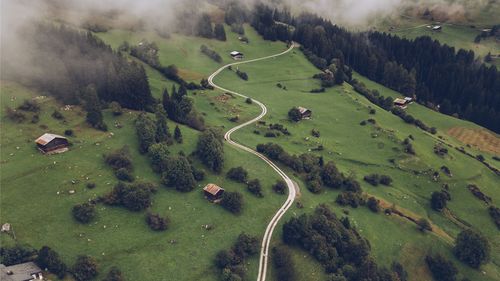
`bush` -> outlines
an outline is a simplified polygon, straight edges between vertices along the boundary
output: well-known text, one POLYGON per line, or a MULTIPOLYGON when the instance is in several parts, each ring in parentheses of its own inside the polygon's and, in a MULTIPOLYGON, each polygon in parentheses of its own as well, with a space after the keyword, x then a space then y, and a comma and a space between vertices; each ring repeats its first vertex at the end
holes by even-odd
POLYGON ((24 111, 27 111, 36 113, 40 111, 40 107, 38 103, 34 100, 29 100, 25 99, 21 105, 19 105, 17 109, 24 111))
POLYGON ((65 275, 67 270, 67 266, 63 262, 57 252, 56 252, 47 246, 43 246, 38 252, 37 258, 35 262, 39 267, 43 269, 48 269, 52 273, 58 276, 59 279, 63 279, 65 275))
POLYGON ((278 281, 292 281, 296 280, 296 275, 295 266, 290 249, 285 246, 277 246, 272 249, 272 258, 275 269, 276 279, 278 281))
POLYGON ((387 186, 391 185, 392 181, 392 178, 390 176, 386 175, 381 175, 380 178, 380 182, 382 185, 386 185, 387 186))
POLYGON ((89 256, 79 256, 78 255, 77 260, 72 269, 72 273, 74 277, 77 281, 86 281, 94 279, 98 274, 98 266, 96 260, 89 256))
POLYGON ((95 205, 90 203, 82 203, 84 204, 79 204, 74 206, 72 210, 72 211, 73 216, 78 222, 86 224, 93 220, 96 216, 96 212, 95 205))
POLYGON ((369 175, 368 175, 363 178, 364 180, 365 181, 374 186, 377 186, 379 184, 380 180, 380 176, 377 174, 371 174, 369 175))
POLYGON ((245 102, 248 104, 252 104, 253 102, 253 100, 252 99, 248 97, 248 98, 245 99, 245 102))
POLYGON ((59 111, 56 109, 51 115, 54 119, 61 120, 65 119, 64 118, 63 114, 59 111))
POLYGON ((13 109, 9 107, 6 107, 6 114, 7 118, 14 122, 19 123, 21 123, 25 121, 26 119, 26 115, 23 113, 17 110, 13 109))
POLYGON ((287 188, 287 184, 282 180, 278 180, 272 187, 274 191, 275 192, 279 194, 285 194, 287 188))
POLYGON ((442 192, 433 192, 431 196, 431 206, 434 210, 439 211, 440 211, 446 207, 447 201, 447 195, 442 192))
POLYGON ((481 234, 470 229, 462 231, 457 237, 456 242, 454 249, 454 253, 457 258, 461 261, 467 264, 473 268, 479 268, 483 264, 489 261, 491 248, 489 243, 487 239, 481 234))
POLYGON ((248 76, 246 72, 243 72, 238 69, 236 72, 237 75, 242 79, 246 81, 248 80, 248 76))
POLYGON ((116 267, 112 267, 106 276, 103 280, 104 281, 125 281, 125 279, 121 271, 116 267))
POLYGON ((315 129, 312 129, 311 131, 311 135, 318 138, 320 137, 320 131, 315 129))
POLYGON ((453 265, 454 264, 439 254, 433 257, 431 256, 426 256, 425 260, 431 272, 433 277, 438 281, 456 281, 456 276, 458 272, 457 268, 453 265))
POLYGON ((488 209, 489 213, 497 227, 498 228, 500 229, 500 208, 494 206, 490 206, 488 209))
POLYGON ((250 192, 258 197, 263 197, 261 185, 259 180, 257 179, 253 179, 255 180, 250 180, 247 184, 247 188, 250 192))
POLYGON ((119 169, 115 171, 115 175, 119 180, 124 181, 130 182, 134 181, 134 177, 133 175, 128 169, 124 168, 119 168, 119 169))
POLYGON ((159 231, 163 231, 167 229, 170 223, 170 221, 168 217, 162 217, 158 214, 148 213, 146 216, 146 222, 152 230, 159 231))
POLYGON ((27 246, 17 244, 12 247, 7 247, 3 245, 0 248, 0 255, 1 259, 0 260, 3 265, 9 266, 30 261, 32 261, 37 252, 37 251, 27 246))
POLYGON ((232 168, 227 172, 226 177, 237 182, 244 183, 246 182, 248 177, 248 173, 243 167, 239 166, 240 167, 236 167, 232 168))
POLYGON ((338 195, 335 201, 338 204, 342 206, 350 205, 351 207, 356 208, 364 202, 361 201, 363 201, 360 194, 352 192, 348 192, 344 191, 338 195))
POLYGON ((371 211, 376 213, 379 212, 380 209, 379 202, 376 198, 372 197, 369 197, 366 204, 367 204, 367 206, 371 211))
POLYGON ((92 189, 96 187, 96 184, 92 182, 90 182, 86 184, 86 186, 88 189, 92 189))
POLYGON ((194 166, 191 166, 192 170, 192 172, 193 176, 196 181, 203 181, 205 178, 205 171, 203 169, 199 169, 194 166))
POLYGON ((266 132, 264 136, 265 137, 271 138, 275 138, 277 135, 273 132, 266 132))
POLYGON ((292 107, 288 112, 288 119, 293 122, 297 122, 301 120, 302 118, 302 116, 299 109, 295 107, 292 107))
POLYGON ((176 157, 171 157, 170 162, 166 170, 162 175, 162 179, 161 180, 164 185, 171 187, 175 187, 177 191, 186 192, 190 191, 194 189, 196 185, 196 181, 194 177, 192 168, 189 162, 186 157, 182 156, 178 156, 176 157))
POLYGON ((221 203, 220 203, 222 207, 235 214, 237 214, 241 213, 242 208, 243 204, 243 196, 238 192, 230 192, 226 191, 225 193, 224 191, 222 198, 221 203))
POLYGON ((210 49, 205 45, 201 45, 200 50, 201 52, 209 57, 213 60, 218 63, 221 63, 222 61, 222 57, 215 51, 210 49))
POLYGON ((232 249, 237 255, 243 258, 257 254, 259 251, 259 239, 256 238, 258 237, 251 236, 244 233, 242 233, 238 236, 237 240, 232 249))
POLYGON ((68 129, 64 131, 64 135, 69 136, 73 136, 74 134, 73 130, 72 129, 68 129))
POLYGON ((151 183, 143 182, 137 182, 130 184, 126 184, 120 181, 113 189, 112 191, 103 198, 104 203, 110 205, 119 205, 124 207, 131 211, 140 211, 150 207, 151 203, 151 194, 157 190, 157 186, 151 183))
POLYGON ((127 146, 123 146, 123 147, 112 152, 104 156, 105 160, 104 158, 106 164, 110 166, 115 171, 120 169, 123 168, 129 171, 133 170, 132 160, 131 159, 130 152, 127 146))
POLYGON ((418 226, 420 231, 424 232, 427 231, 432 231, 432 228, 428 220, 424 218, 420 218, 416 223, 418 226))

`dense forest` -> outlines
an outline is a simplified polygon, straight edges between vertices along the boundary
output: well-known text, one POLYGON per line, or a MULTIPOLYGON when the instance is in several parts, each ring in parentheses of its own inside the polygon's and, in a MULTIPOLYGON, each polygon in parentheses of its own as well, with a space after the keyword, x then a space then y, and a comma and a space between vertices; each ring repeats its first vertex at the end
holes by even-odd
POLYGON ((15 79, 40 89, 68 104, 80 104, 89 86, 95 89, 100 100, 107 102, 117 101, 123 107, 140 110, 149 109, 155 101, 151 94, 145 70, 141 65, 129 61, 119 53, 114 52, 110 47, 89 32, 82 32, 63 26, 58 26, 47 24, 37 24, 32 30, 26 31, 26 41, 27 57, 33 55, 29 62, 30 66, 22 66, 5 64, 4 71, 5 77, 15 79))
MULTIPOLYGON (((343 66, 347 65, 359 73, 377 82, 408 96, 416 96, 418 102, 447 114, 473 121, 496 132, 500 132, 500 74, 495 66, 488 66, 479 62, 472 51, 458 50, 425 36, 410 40, 379 32, 352 33, 313 14, 303 14, 295 18, 291 17, 288 12, 275 10, 263 5, 258 5, 253 13, 252 24, 265 39, 288 41, 293 40, 301 44, 304 49, 313 54, 309 58, 318 68, 325 69, 331 64, 343 66)), ((245 18, 247 14, 242 14, 239 18, 245 18)))

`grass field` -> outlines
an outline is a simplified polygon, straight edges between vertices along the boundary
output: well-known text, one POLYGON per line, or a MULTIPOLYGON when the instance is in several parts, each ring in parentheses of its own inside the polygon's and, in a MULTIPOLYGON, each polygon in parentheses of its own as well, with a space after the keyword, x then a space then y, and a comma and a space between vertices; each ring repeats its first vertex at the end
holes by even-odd
MULTIPOLYGON (((229 248, 241 231, 261 236, 271 216, 285 198, 271 192, 270 187, 278 176, 257 158, 225 145, 225 171, 234 166, 244 166, 253 178, 259 178, 263 184, 265 197, 260 200, 248 193, 243 185, 226 180, 223 175, 209 174, 197 190, 185 194, 163 188, 154 196, 152 211, 169 215, 173 226, 164 233, 151 232, 144 221, 144 213, 133 213, 123 209, 100 206, 96 224, 80 225, 72 219, 70 212, 73 205, 108 192, 116 181, 112 171, 103 164, 102 154, 128 144, 133 154, 136 175, 141 179, 158 182, 158 176, 151 171, 147 158, 138 154, 133 118, 137 113, 131 112, 117 118, 106 112, 105 117, 111 132, 103 133, 88 128, 84 121, 84 114, 78 108, 64 112, 66 124, 49 117, 54 108, 63 106, 49 98, 40 99, 43 108, 39 124, 15 124, 5 119, 3 106, 13 107, 26 98, 32 98, 41 94, 12 82, 2 81, 0 85, 2 109, 0 222, 11 222, 19 241, 37 247, 48 245, 57 250, 69 264, 80 254, 89 254, 97 258, 103 272, 113 265, 120 266, 128 280, 219 280, 213 262, 216 251, 229 248), (200 189, 207 182, 214 182, 231 191, 240 190, 245 196, 245 207, 241 216, 235 216, 205 200, 200 189), (45 131, 61 133, 67 128, 74 128, 76 136, 70 139, 74 144, 69 152, 60 155, 44 156, 35 151, 33 140, 45 131), (86 189, 85 184, 90 180, 98 185, 94 190, 86 189), (208 231, 202 229, 202 224, 212 224, 216 229, 208 231), (118 130, 112 126, 117 121, 124 127, 118 130), (76 190, 76 194, 68 195, 70 189, 76 190), (43 123, 48 129, 39 128, 43 123)), ((268 107, 267 123, 283 123, 293 135, 270 138, 254 134, 254 130, 266 131, 261 125, 250 126, 233 134, 234 139, 251 147, 269 141, 279 143, 290 153, 299 154, 321 145, 326 149, 320 153, 327 161, 332 159, 343 172, 353 174, 361 183, 365 191, 418 216, 426 217, 452 238, 462 229, 449 218, 432 210, 429 205, 430 192, 439 190, 442 183, 450 184, 452 200, 448 205, 452 213, 486 235, 492 243, 492 262, 483 267, 484 274, 466 267, 452 257, 450 241, 435 233, 423 234, 411 223, 398 217, 372 213, 365 206, 357 209, 347 208, 350 218, 372 245, 372 252, 381 265, 388 265, 399 259, 409 271, 411 280, 431 279, 423 258, 428 252, 440 252, 452 259, 462 275, 472 280, 500 280, 500 237, 483 204, 466 189, 467 184, 474 183, 495 202, 500 201, 499 178, 477 161, 451 149, 445 159, 433 154, 433 147, 438 139, 371 104, 346 84, 321 94, 310 94, 309 90, 320 87, 318 81, 311 78, 317 71, 298 50, 294 50, 285 56, 241 66, 250 78, 245 83, 233 71, 225 70, 214 80, 218 84, 264 102, 268 107), (313 119, 294 124, 286 120, 288 109, 300 105, 313 110, 313 119), (368 173, 389 174, 394 180, 392 187, 371 187, 360 180, 368 173), (438 168, 447 165, 453 173, 452 179, 442 175, 439 183, 433 182, 428 175, 417 175, 413 172, 438 168), (417 157, 402 154, 400 141, 412 134, 417 157), (359 126, 360 121, 375 118, 377 125, 359 126), (312 128, 320 130, 322 136, 317 139, 310 136, 312 128), (369 106, 376 109, 376 115, 369 115, 369 106), (277 87, 277 82, 287 86, 287 91, 277 87)), ((177 64, 184 78, 197 81, 221 66, 201 53, 199 47, 204 44, 220 53, 225 63, 229 62, 228 51, 235 50, 242 51, 247 59, 278 53, 287 48, 283 43, 263 41, 251 28, 246 27, 246 35, 251 40, 248 45, 239 42, 236 35, 228 31, 228 42, 173 35, 167 40, 152 34, 113 30, 98 35, 115 48, 125 40, 133 44, 145 38, 158 43, 162 65, 177 64)), ((259 113, 259 107, 245 103, 242 99, 223 96, 219 91, 202 91, 189 94, 208 125, 228 128, 235 126, 228 118, 239 114, 240 123, 259 113)), ((408 110, 412 115, 437 128, 441 136, 454 145, 464 145, 447 133, 450 128, 482 129, 474 124, 440 114, 414 103, 408 110)), ((284 219, 311 211, 319 204, 326 203, 340 215, 343 209, 334 203, 337 191, 326 189, 319 195, 311 194, 297 176, 293 177, 301 186, 300 201, 305 208, 291 208, 284 219)), ((293 250, 300 280, 326 280, 323 269, 305 252, 293 250)), ((185 144, 171 146, 172 154, 183 150, 187 155, 194 149, 198 133, 181 125, 185 144)), ((163 88, 173 85, 151 68, 146 68, 153 94, 159 98, 163 88)), ((376 88, 384 95, 399 95, 357 75, 370 88, 376 88)), ((249 280, 256 276, 258 261, 253 257, 248 264, 249 280)), ((272 243, 280 242, 281 227, 277 227, 272 243)), ((13 243, 12 239, 2 233, 2 245, 13 243)), ((274 280, 272 270, 268 280, 274 280)), ((466 149, 476 153, 475 147, 466 149)))

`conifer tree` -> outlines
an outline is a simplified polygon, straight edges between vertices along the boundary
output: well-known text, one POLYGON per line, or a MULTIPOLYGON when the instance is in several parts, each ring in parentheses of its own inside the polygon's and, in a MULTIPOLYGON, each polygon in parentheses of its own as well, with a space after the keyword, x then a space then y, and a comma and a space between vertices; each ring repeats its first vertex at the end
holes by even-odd
POLYGON ((162 105, 158 105, 157 107, 156 114, 156 132, 155 136, 156 142, 167 142, 169 141, 171 137, 167 123, 167 115, 162 105))
POLYGON ((180 128, 176 125, 175 129, 174 130, 174 138, 177 143, 182 143, 183 141, 182 133, 181 132, 180 128))

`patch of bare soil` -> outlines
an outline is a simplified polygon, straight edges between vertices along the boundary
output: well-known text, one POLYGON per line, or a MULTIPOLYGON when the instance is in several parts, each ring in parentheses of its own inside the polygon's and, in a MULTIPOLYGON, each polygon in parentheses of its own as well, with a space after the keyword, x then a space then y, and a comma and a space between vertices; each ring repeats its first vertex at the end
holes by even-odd
POLYGON ((464 143, 472 146, 480 150, 493 153, 500 154, 500 137, 493 133, 483 129, 473 129, 461 127, 453 127, 447 131, 447 133, 460 141, 464 143))

